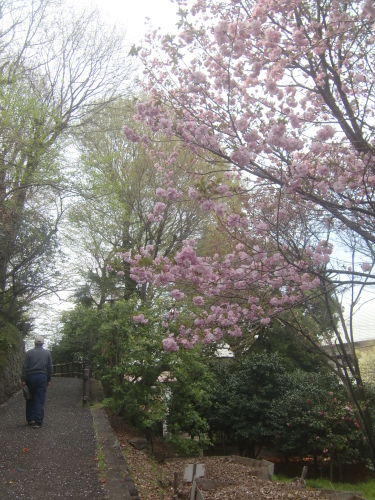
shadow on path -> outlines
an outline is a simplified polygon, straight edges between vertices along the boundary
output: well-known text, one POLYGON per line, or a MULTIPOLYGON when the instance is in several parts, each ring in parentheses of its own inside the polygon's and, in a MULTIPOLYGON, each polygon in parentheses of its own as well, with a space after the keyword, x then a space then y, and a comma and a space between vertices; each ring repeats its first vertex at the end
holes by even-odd
POLYGON ((96 442, 92 415, 89 408, 79 407, 82 400, 82 379, 53 378, 47 392, 44 423, 41 429, 28 428, 25 418, 25 402, 20 392, 0 407, 0 500, 17 499, 40 500, 49 499, 105 499, 99 481, 99 473, 95 459, 96 442))

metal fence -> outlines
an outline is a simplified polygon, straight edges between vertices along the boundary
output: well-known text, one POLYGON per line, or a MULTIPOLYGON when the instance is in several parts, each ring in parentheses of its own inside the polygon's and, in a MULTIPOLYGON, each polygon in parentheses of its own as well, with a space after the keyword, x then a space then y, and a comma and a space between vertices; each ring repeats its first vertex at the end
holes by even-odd
POLYGON ((83 360, 57 364, 53 364, 53 372, 52 376, 55 377, 83 378, 83 404, 86 405, 89 399, 89 391, 90 371, 89 364, 88 360, 83 360))

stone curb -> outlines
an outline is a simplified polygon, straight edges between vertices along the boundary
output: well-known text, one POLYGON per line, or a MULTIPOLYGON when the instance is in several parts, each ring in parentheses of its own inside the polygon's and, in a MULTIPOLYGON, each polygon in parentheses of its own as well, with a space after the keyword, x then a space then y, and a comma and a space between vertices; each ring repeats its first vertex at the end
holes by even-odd
POLYGON ((104 491, 108 500, 140 500, 137 489, 131 476, 124 456, 116 436, 110 424, 105 410, 101 408, 91 408, 97 436, 99 442, 105 459, 106 469, 106 482, 104 485, 104 491))

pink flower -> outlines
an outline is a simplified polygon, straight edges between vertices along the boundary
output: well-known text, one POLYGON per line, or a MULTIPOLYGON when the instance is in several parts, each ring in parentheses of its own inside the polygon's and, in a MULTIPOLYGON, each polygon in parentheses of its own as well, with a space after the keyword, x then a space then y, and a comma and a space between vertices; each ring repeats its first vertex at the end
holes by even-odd
POLYGON ((165 189, 159 187, 159 188, 156 189, 156 196, 159 197, 165 197, 166 195, 167 194, 165 189))
POLYGON ((266 233, 268 229, 268 225, 265 223, 260 223, 256 225, 257 232, 258 234, 262 234, 266 233))
POLYGON ((215 204, 214 211, 219 217, 223 217, 225 214, 227 207, 224 203, 217 203, 219 204, 215 204))
POLYGON ((232 227, 236 227, 240 223, 240 219, 241 219, 239 214, 229 214, 227 220, 228 226, 232 227))
POLYGON ((375 17, 375 7, 372 2, 371 0, 366 0, 363 6, 362 12, 362 16, 368 18, 366 19, 373 20, 375 17))
POLYGON ((186 31, 184 31, 178 36, 187 44, 189 44, 193 42, 194 41, 194 37, 193 36, 190 32, 186 31))
POLYGON ((158 216, 163 212, 166 207, 166 205, 165 204, 161 202, 158 202, 154 205, 153 210, 154 214, 157 216, 158 216))
POLYGON ((252 20, 250 23, 250 32, 253 36, 258 37, 261 33, 261 25, 260 21, 256 20, 252 20))
POLYGON ((221 184, 223 185, 219 185, 216 189, 220 194, 224 194, 228 193, 229 189, 227 185, 225 184, 221 184))
POLYGON ((193 301, 194 305, 199 306, 203 306, 204 304, 204 299, 200 296, 195 296, 197 297, 193 297, 193 301))
POLYGON ((231 155, 231 160, 235 163, 240 167, 244 167, 248 165, 251 155, 249 151, 244 146, 240 146, 237 151, 233 152, 231 155))
POLYGON ((336 131, 335 130, 332 126, 328 125, 325 126, 317 132, 316 137, 317 139, 322 141, 326 141, 334 136, 336 131))
POLYGON ((262 318, 260 321, 261 324, 264 325, 268 325, 270 322, 271 321, 269 317, 265 318, 262 318))
POLYGON ((372 267, 372 264, 368 263, 363 263, 361 266, 361 267, 364 272, 368 272, 371 271, 372 267))
POLYGON ((140 137, 139 135, 138 135, 131 129, 127 126, 123 126, 122 131, 126 138, 133 142, 139 142, 141 138, 140 137))
POLYGON ((268 143, 273 146, 280 147, 282 147, 284 143, 285 139, 285 134, 286 128, 284 124, 276 124, 271 127, 271 129, 268 138, 268 143))
POLYGON ((265 37, 266 35, 267 40, 273 43, 279 43, 281 39, 281 35, 280 32, 275 30, 271 28, 269 28, 264 31, 265 37))
POLYGON ((221 21, 216 27, 214 31, 214 35, 217 42, 219 46, 229 41, 229 38, 227 34, 228 28, 228 23, 225 21, 221 21))
POLYGON ((364 82, 366 81, 365 77, 361 74, 355 74, 353 77, 353 83, 357 83, 364 82))
POLYGON ((183 299, 185 295, 177 289, 175 289, 171 291, 171 296, 177 301, 181 300, 183 299))
POLYGON ((209 200, 205 199, 207 200, 201 200, 200 205, 201 209, 207 211, 212 210, 215 208, 216 204, 213 200, 209 200))
POLYGON ((196 200, 198 197, 198 191, 195 189, 191 187, 189 187, 188 195, 191 199, 196 200))
POLYGON ((192 73, 193 78, 194 82, 194 83, 199 84, 204 83, 206 82, 206 78, 205 74, 199 71, 196 71, 192 73))
POLYGON ((138 324, 146 324, 148 323, 148 319, 143 316, 145 315, 141 314, 137 316, 133 316, 133 321, 138 324))
POLYGON ((163 348, 167 351, 171 352, 179 350, 179 348, 174 338, 173 334, 171 334, 168 338, 164 339, 163 338, 162 344, 163 342, 163 348))
POLYGON ((290 113, 289 116, 290 121, 293 128, 299 128, 300 126, 300 121, 297 115, 290 113))
POLYGON ((178 200, 182 195, 182 193, 178 191, 174 188, 168 187, 166 193, 167 200, 168 199, 174 201, 178 200))

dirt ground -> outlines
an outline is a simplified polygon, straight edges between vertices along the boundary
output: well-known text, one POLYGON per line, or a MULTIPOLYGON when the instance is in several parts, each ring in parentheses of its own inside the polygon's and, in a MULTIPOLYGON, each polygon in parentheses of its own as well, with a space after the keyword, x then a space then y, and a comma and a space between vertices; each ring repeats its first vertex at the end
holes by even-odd
POLYGON ((110 421, 116 433, 121 446, 125 454, 128 465, 131 470, 135 484, 139 491, 142 500, 172 500, 174 493, 173 483, 175 471, 178 473, 179 483, 178 494, 181 499, 187 499, 190 485, 183 481, 183 472, 186 465, 190 463, 203 463, 205 467, 205 478, 219 480, 226 485, 215 490, 205 491, 204 496, 205 500, 243 500, 253 498, 260 500, 292 500, 323 499, 328 498, 320 492, 300 489, 294 486, 258 479, 251 474, 251 469, 244 465, 230 461, 228 457, 203 457, 172 461, 164 460, 168 457, 173 457, 173 449, 162 440, 156 439, 153 443, 153 456, 152 460, 144 451, 138 451, 130 445, 129 441, 143 436, 128 428, 119 417, 110 416, 110 421))

